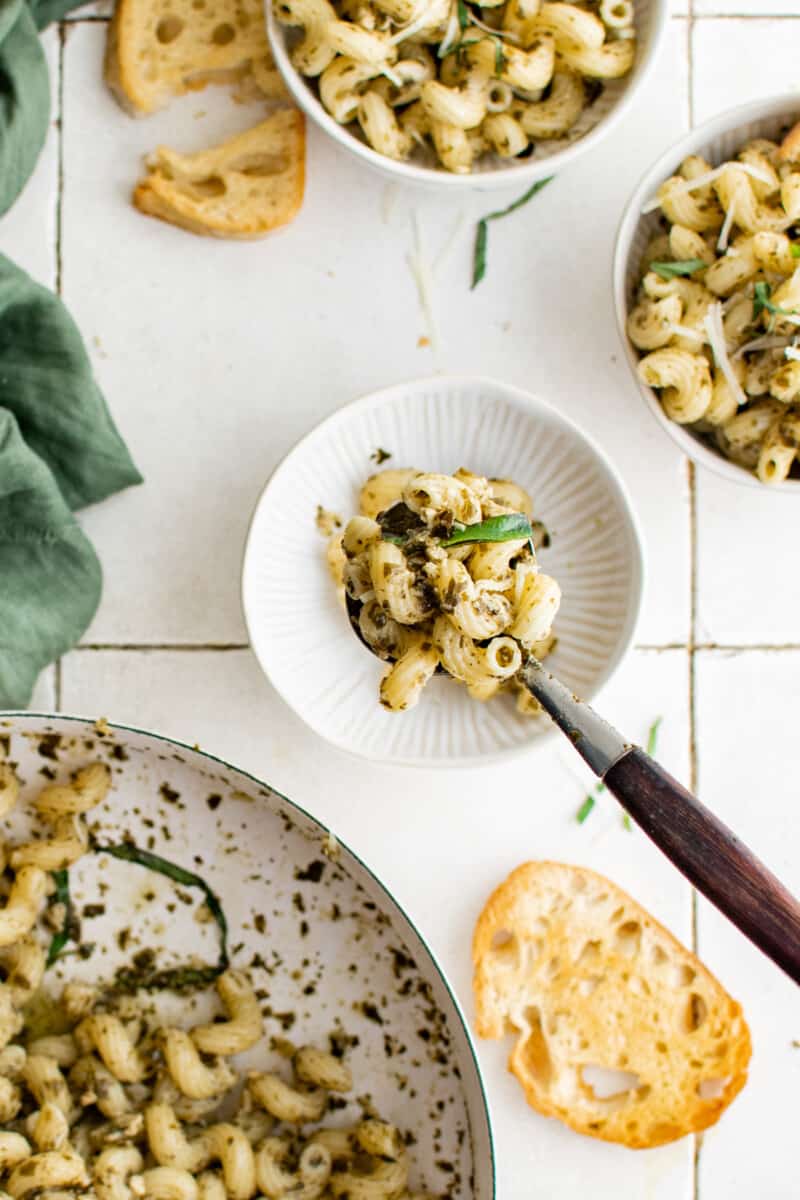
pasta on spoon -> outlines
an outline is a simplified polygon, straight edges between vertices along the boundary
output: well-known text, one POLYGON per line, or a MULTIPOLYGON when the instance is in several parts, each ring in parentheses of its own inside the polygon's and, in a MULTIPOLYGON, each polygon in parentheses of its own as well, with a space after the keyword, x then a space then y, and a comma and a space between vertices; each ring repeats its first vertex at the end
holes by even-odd
POLYGON ((345 595, 360 604, 359 635, 376 654, 391 664, 380 683, 380 703, 392 713, 415 706, 428 680, 441 668, 483 702, 510 688, 516 691, 519 710, 536 715, 541 711, 537 703, 514 679, 528 652, 541 659, 554 647, 552 625, 562 597, 557 581, 539 571, 535 549, 535 540, 547 541, 542 523, 531 523, 533 504, 527 491, 511 480, 489 480, 462 467, 452 475, 425 473, 410 468, 386 470, 370 477, 361 489, 358 514, 329 540, 328 561, 334 578, 345 595))

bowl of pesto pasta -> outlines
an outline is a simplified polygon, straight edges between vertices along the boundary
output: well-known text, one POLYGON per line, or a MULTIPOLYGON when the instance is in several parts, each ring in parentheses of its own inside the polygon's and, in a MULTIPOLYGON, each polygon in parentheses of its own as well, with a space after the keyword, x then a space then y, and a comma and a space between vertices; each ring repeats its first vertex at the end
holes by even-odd
POLYGON ((243 606, 253 650, 275 689, 316 733, 351 754, 397 764, 445 767, 474 764, 533 749, 548 737, 552 726, 515 676, 528 653, 543 659, 578 694, 590 700, 618 666, 633 638, 642 590, 643 562, 637 523, 624 487, 601 451, 565 417, 542 400, 508 385, 480 378, 445 376, 399 385, 348 404, 311 431, 277 467, 257 503, 247 540, 242 577, 243 606))
POLYGON ((506 0, 484 4, 462 0, 265 0, 269 35, 275 60, 296 103, 339 145, 391 178, 446 187, 501 187, 515 181, 531 183, 554 173, 597 143, 625 112, 650 68, 667 19, 667 0, 602 0, 592 6, 543 0, 506 0))
POLYGON ((619 329, 632 370, 651 412, 689 458, 734 482, 800 495, 800 104, 794 95, 753 102, 706 122, 659 158, 640 183, 624 215, 618 235, 614 266, 614 292, 619 329))
POLYGON ((333 833, 262 781, 194 747, 107 721, 26 713, 0 714, 0 819, 4 864, 0 918, 0 1185, 4 1196, 144 1197, 148 1200, 419 1195, 466 1200, 494 1200, 493 1140, 484 1093, 468 1028, 449 985, 419 932, 373 874, 333 833))

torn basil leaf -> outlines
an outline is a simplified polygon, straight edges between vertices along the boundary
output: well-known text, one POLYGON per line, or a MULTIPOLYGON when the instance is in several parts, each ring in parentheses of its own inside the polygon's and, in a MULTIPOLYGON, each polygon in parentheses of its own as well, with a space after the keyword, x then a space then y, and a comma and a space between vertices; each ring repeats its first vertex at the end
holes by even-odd
POLYGON ((654 261, 649 263, 649 269, 667 281, 677 277, 688 276, 707 266, 702 259, 693 259, 670 262, 665 262, 654 261))
POLYGON ((502 542, 520 539, 532 539, 532 531, 529 519, 521 512, 496 516, 479 523, 454 529, 450 536, 440 542, 443 547, 467 543, 502 542))

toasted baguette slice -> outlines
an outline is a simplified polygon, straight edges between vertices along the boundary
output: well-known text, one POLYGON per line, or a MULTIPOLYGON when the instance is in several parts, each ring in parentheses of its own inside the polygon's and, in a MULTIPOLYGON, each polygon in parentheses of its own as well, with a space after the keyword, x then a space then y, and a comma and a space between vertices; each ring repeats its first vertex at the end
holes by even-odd
POLYGON ((109 85, 122 104, 136 115, 144 115, 163 107, 172 97, 214 82, 224 83, 238 80, 247 75, 254 61, 272 66, 272 60, 267 41, 262 0, 117 0, 106 46, 105 75, 109 85))
POLYGON ((225 238, 246 239, 258 238, 293 219, 301 205, 304 191, 305 157, 304 117, 294 109, 281 109, 253 128, 214 148, 192 155, 183 155, 162 146, 148 159, 149 175, 134 189, 134 203, 143 212, 180 226, 196 234, 225 238))
POLYGON ((657 1146, 713 1125, 744 1085, 751 1052, 750 1034, 740 1008, 697 958, 621 889, 593 871, 551 862, 532 862, 519 867, 492 895, 478 920, 473 941, 474 986, 479 1035, 496 1039, 513 1030, 518 1036, 508 1066, 523 1086, 528 1102, 542 1114, 557 1117, 580 1133, 637 1148, 657 1146))

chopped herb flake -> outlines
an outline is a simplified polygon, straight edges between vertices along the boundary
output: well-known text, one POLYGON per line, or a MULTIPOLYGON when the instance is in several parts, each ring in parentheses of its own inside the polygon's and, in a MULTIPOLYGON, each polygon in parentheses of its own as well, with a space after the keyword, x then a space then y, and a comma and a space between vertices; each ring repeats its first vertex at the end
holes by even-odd
POLYGON ((555 176, 550 176, 536 182, 521 196, 506 208, 489 214, 480 220, 477 225, 473 259, 473 271, 471 289, 475 288, 485 276, 488 239, 488 222, 507 216, 530 201, 536 194, 552 180, 555 176))
POLYGON ((755 284, 754 289, 753 309, 752 318, 754 322, 765 310, 773 315, 792 316, 796 315, 794 311, 785 309, 771 301, 771 288, 768 282, 760 281, 755 284))
POLYGON ((690 276, 707 265, 702 259, 693 259, 670 262, 664 262, 654 261, 649 264, 649 269, 665 280, 669 280, 681 276, 690 276))
POLYGON ((660 716, 653 721, 648 731, 647 752, 651 756, 655 754, 657 746, 659 728, 662 722, 663 718, 660 716))
POLYGON ((596 801, 594 795, 588 794, 581 805, 576 814, 576 819, 579 824, 583 824, 588 817, 595 806, 596 801))

